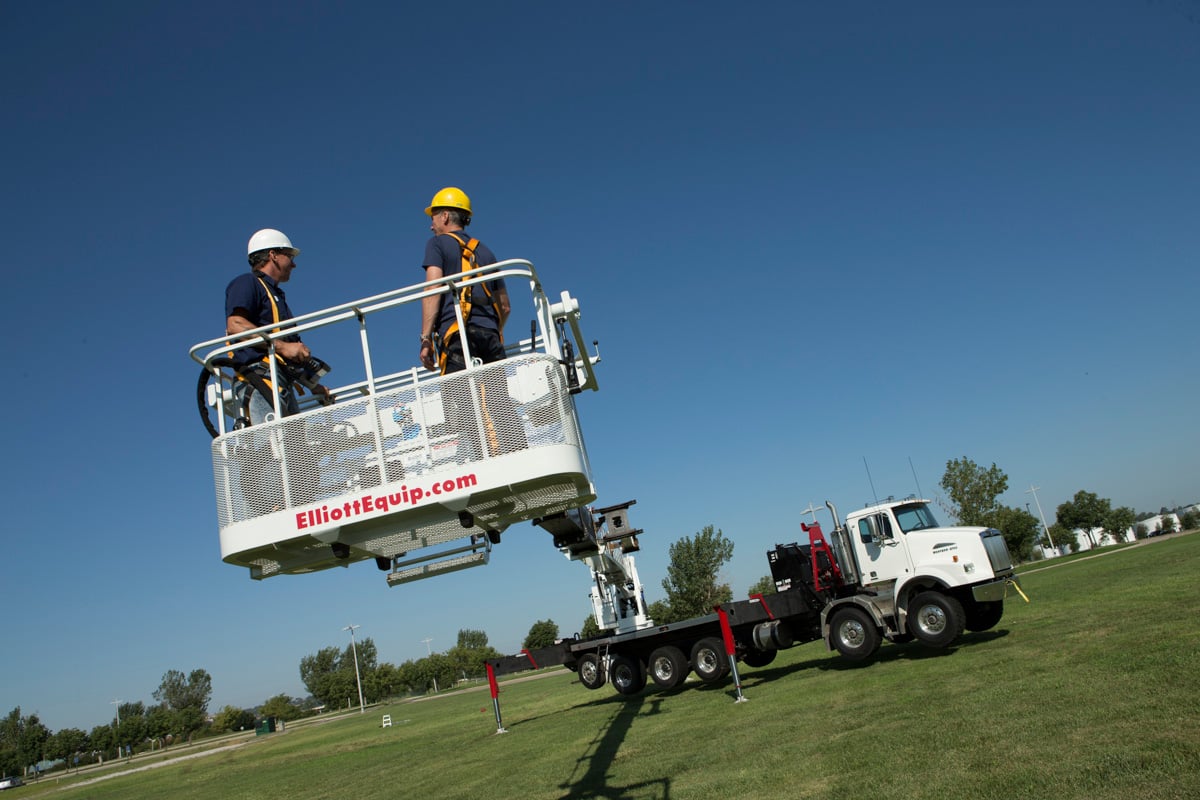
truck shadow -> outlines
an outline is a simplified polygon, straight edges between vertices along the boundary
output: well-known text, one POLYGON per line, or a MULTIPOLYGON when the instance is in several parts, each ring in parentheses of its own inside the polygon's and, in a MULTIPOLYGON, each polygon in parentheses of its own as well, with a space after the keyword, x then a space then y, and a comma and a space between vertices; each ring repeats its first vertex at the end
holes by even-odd
POLYGON ((584 752, 577 760, 574 770, 558 788, 565 790, 561 798, 602 798, 606 800, 619 800, 636 797, 654 797, 666 800, 670 797, 671 779, 666 777, 620 786, 610 785, 607 774, 634 720, 643 713, 654 714, 660 711, 659 707, 668 693, 627 697, 616 695, 582 704, 589 706, 612 705, 613 712, 607 723, 600 728, 584 752))
POLYGON ((826 671, 851 671, 869 667, 874 664, 902 661, 916 661, 936 659, 952 656, 956 651, 988 643, 1009 635, 1009 630, 1004 629, 975 633, 966 633, 951 647, 944 649, 936 649, 914 642, 900 644, 885 643, 875 655, 863 661, 850 661, 833 653, 785 666, 753 669, 742 667, 741 677, 744 687, 772 681, 804 670, 815 669, 826 671))

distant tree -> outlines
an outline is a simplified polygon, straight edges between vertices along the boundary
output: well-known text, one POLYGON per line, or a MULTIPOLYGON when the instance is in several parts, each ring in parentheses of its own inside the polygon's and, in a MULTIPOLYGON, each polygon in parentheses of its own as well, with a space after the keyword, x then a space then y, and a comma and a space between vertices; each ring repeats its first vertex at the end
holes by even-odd
POLYGON ((90 749, 88 735, 82 730, 75 728, 64 728, 51 735, 46 744, 46 757, 53 759, 64 759, 69 765, 73 763, 72 755, 90 749))
MULTIPOLYGON (((230 705, 226 705, 214 715, 212 725, 213 731, 235 731, 253 729, 255 722, 255 716, 253 712, 230 705)), ((270 716, 266 714, 262 716, 270 716)))
POLYGON ((118 744, 132 744, 143 741, 149 734, 149 726, 146 717, 146 710, 142 701, 122 703, 118 705, 120 724, 116 732, 118 744))
POLYGON ((1141 540, 1147 538, 1148 534, 1148 530, 1146 525, 1142 523, 1137 523, 1134 527, 1134 538, 1137 540, 1141 540))
POLYGON ((1000 505, 986 516, 983 524, 1001 531, 1011 555, 1018 560, 1025 561, 1032 559, 1033 547, 1039 536, 1039 522, 1027 510, 1000 505))
POLYGON ((147 730, 148 735, 153 738, 164 738, 169 735, 183 733, 183 728, 178 719, 177 713, 172 711, 166 704, 159 704, 149 708, 146 714, 147 730))
POLYGON ((662 582, 673 617, 677 620, 712 613, 713 607, 732 600, 732 591, 728 583, 719 582, 719 571, 732 557, 735 544, 709 525, 693 536, 681 538, 669 547, 670 564, 667 569, 667 576, 662 582))
POLYGON ((1179 514, 1180 526, 1180 530, 1193 530, 1200 527, 1200 512, 1190 509, 1179 514))
MULTIPOLYGON (((331 708, 339 708, 345 705, 346 698, 353 696, 357 700, 357 683, 353 658, 349 644, 344 652, 336 647, 323 648, 315 654, 303 657, 300 664, 300 676, 308 691, 323 704, 331 708)), ((368 651, 374 653, 373 643, 368 651)))
POLYGON ((116 745, 113 728, 112 724, 106 724, 94 727, 88 735, 88 739, 92 748, 106 754, 114 752, 116 745))
POLYGON ((674 622, 687 618, 683 616, 677 616, 673 611, 669 603, 665 600, 658 600, 648 604, 647 614, 655 623, 660 625, 674 622))
POLYGON ((22 715, 18 705, 0 723, 0 769, 4 770, 5 775, 19 775, 24 768, 41 760, 45 750, 45 746, 50 737, 50 732, 40 721, 37 715, 22 715))
POLYGON ((304 710, 297 702, 285 694, 279 694, 265 701, 259 709, 259 714, 263 717, 273 717, 287 721, 293 720, 304 716, 304 710))
POLYGON ((1162 517, 1161 529, 1163 533, 1170 533, 1176 531, 1176 521, 1174 517, 1168 514, 1162 517))
POLYGON ((581 627, 579 635, 581 639, 585 640, 599 635, 601 631, 595 619, 594 615, 588 614, 581 627))
POLYGON ((447 655, 453 663, 456 674, 460 677, 480 677, 486 673, 485 663, 488 659, 499 658, 502 654, 488 644, 488 638, 485 632, 476 630, 464 630, 458 631, 458 643, 448 651, 447 655))
POLYGON ((1103 520, 1102 527, 1112 537, 1115 543, 1125 542, 1126 533, 1134 523, 1135 513, 1130 507, 1120 507, 1110 510, 1103 520))
POLYGON ((462 629, 458 631, 457 642, 457 646, 468 649, 480 649, 488 646, 488 636, 484 631, 478 630, 462 629))
POLYGON ((1111 512, 1111 502, 1106 498, 1099 498, 1095 493, 1079 490, 1071 501, 1059 505, 1056 514, 1059 523, 1070 529, 1081 529, 1093 548, 1098 545, 1091 529, 1102 528, 1106 518, 1111 512))
POLYGON ((768 595, 776 593, 776 586, 772 576, 763 576, 749 588, 747 597, 751 597, 757 594, 768 595))
POLYGON ((952 505, 951 512, 963 526, 987 525, 987 517, 997 510, 997 498, 1007 489, 1008 481, 1006 474, 993 463, 990 468, 984 469, 965 456, 960 459, 948 460, 940 485, 947 493, 952 505))
POLYGON ((164 674, 160 687, 153 694, 155 699, 167 704, 171 709, 177 711, 188 708, 195 708, 203 714, 207 709, 212 691, 212 678, 205 669, 196 669, 186 676, 181 671, 171 670, 164 674))
POLYGON ((1040 541, 1043 546, 1053 549, 1057 548, 1062 553, 1075 552, 1078 548, 1077 536, 1074 531, 1057 522, 1049 527, 1049 538, 1044 534, 1040 541), (1053 546, 1049 543, 1053 540, 1053 546))
POLYGON ((558 626, 553 620, 547 619, 536 622, 532 625, 523 643, 523 647, 527 649, 534 649, 553 645, 558 636, 558 626))
POLYGON ((419 672, 424 682, 422 689, 434 689, 441 691, 453 686, 456 680, 461 676, 456 673, 454 664, 446 654, 434 653, 418 662, 419 672))

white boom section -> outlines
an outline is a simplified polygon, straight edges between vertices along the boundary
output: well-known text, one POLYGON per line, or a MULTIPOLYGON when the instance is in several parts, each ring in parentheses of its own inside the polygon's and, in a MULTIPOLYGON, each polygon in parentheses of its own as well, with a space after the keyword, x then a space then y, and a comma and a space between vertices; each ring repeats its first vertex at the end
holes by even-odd
POLYGON ((553 517, 534 520, 536 524, 552 533, 555 545, 568 559, 582 562, 589 567, 592 577, 590 596, 595 621, 601 630, 625 633, 653 627, 653 620, 648 616, 644 593, 632 553, 640 549, 637 536, 642 530, 631 528, 628 519, 628 508, 637 501, 595 510, 595 519, 591 510, 584 508, 573 509, 553 517))
MULTIPOLYGON (((267 325, 246 334, 254 338, 231 347, 223 337, 194 345, 189 354, 210 372, 209 405, 236 419, 231 403, 236 375, 219 365, 232 349, 265 344, 273 354, 275 340, 292 332, 306 333, 333 326, 356 326, 361 346, 363 380, 331 389, 337 401, 325 407, 304 396, 299 414, 235 431, 220 412, 212 451, 222 559, 249 568, 253 578, 304 573, 373 558, 394 584, 486 563, 491 545, 510 524, 582 506, 596 497, 572 394, 597 387, 593 366, 600 356, 588 356, 578 325, 579 303, 563 291, 560 302, 550 304, 529 261, 511 260, 297 317, 276 333, 267 325), (401 331, 416 331, 423 297, 447 293, 456 298, 458 287, 500 277, 513 280, 528 280, 534 308, 531 337, 509 347, 508 359, 443 377, 419 367, 381 375, 372 356, 366 322, 393 315, 401 331), (402 559, 410 553, 465 538, 470 541, 442 552, 402 559)), ((407 335, 402 339, 405 353, 417 351, 407 335)), ((522 315, 514 310, 509 327, 512 331, 522 315)))

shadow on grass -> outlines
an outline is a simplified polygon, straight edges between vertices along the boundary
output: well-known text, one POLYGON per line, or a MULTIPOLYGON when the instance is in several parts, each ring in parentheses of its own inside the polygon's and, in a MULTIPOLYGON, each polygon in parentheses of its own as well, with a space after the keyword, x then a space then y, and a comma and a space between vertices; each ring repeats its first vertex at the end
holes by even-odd
POLYGON ((602 798, 609 800, 647 796, 646 791, 659 789, 652 796, 667 800, 670 796, 670 777, 664 777, 622 786, 609 785, 608 773, 614 759, 634 720, 649 706, 644 713, 659 714, 661 702, 673 691, 654 695, 627 697, 615 695, 580 705, 613 705, 613 713, 608 721, 597 733, 577 762, 572 774, 559 787, 566 791, 562 798, 602 798))
POLYGON ((871 658, 861 661, 852 661, 841 657, 834 653, 782 667, 752 669, 740 667, 743 687, 770 682, 806 669, 818 669, 824 671, 850 671, 865 668, 874 664, 904 661, 919 661, 950 657, 958 650, 989 643, 1009 635, 1009 630, 993 630, 979 633, 966 633, 951 647, 944 649, 936 649, 914 642, 899 644, 886 644, 871 658))

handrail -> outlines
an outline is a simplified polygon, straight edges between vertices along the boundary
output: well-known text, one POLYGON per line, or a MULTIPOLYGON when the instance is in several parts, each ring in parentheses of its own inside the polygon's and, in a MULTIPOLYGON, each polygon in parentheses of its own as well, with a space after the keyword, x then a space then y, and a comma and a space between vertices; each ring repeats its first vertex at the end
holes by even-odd
MULTIPOLYGON (((367 318, 374 314, 446 294, 453 296, 463 288, 503 278, 527 279, 533 303, 536 329, 530 338, 518 340, 509 350, 540 349, 565 364, 562 345, 555 329, 556 321, 567 320, 576 343, 572 366, 581 372, 580 389, 597 389, 594 367, 600 355, 588 355, 578 322, 579 304, 564 291, 560 302, 551 303, 531 262, 523 259, 510 259, 489 265, 400 288, 296 316, 279 324, 271 323, 239 333, 236 337, 227 335, 200 342, 189 349, 189 356, 216 377, 223 392, 226 384, 232 385, 233 379, 213 363, 234 352, 266 345, 274 405, 279 410, 276 349, 275 343, 287 336, 306 333, 342 323, 357 321, 360 331, 361 355, 365 378, 335 389, 338 397, 360 397, 373 394, 384 388, 417 383, 438 375, 418 365, 390 374, 376 375, 366 330, 367 318)), ((459 333, 468 364, 470 352, 465 326, 460 318, 459 333)), ((219 434, 226 432, 224 415, 218 414, 219 434)), ((316 402, 310 398, 302 402, 302 410, 316 402)), ((461 318, 461 307, 455 302, 455 311, 461 318)))

